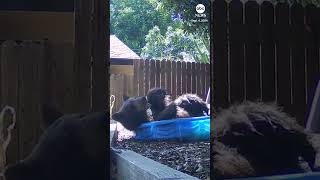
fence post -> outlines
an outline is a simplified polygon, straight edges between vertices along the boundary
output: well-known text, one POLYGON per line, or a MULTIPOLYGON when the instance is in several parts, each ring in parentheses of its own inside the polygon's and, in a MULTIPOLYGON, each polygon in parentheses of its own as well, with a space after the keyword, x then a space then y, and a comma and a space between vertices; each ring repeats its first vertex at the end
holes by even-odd
POLYGON ((244 24, 243 13, 243 3, 239 0, 235 0, 230 3, 229 8, 229 13, 230 21, 229 25, 230 39, 230 77, 230 100, 232 103, 236 101, 243 101, 245 98, 245 67, 244 38, 245 40, 244 33, 244 27, 243 22, 244 24))
MULTIPOLYGON (((0 60, 0 79, 1 77, 0 84, 0 106, 1 110, 4 106, 8 105, 16 109, 16 118, 20 118, 20 115, 18 113, 19 109, 18 96, 19 91, 18 88, 19 87, 18 82, 19 84, 18 72, 20 48, 14 41, 6 41, 1 44, 0 49, 1 53, 0 60)), ((20 159, 19 156, 19 137, 18 139, 19 133, 19 127, 20 123, 17 121, 14 128, 12 132, 12 139, 10 144, 7 150, 7 164, 12 164, 16 162, 20 159)))
POLYGON ((262 100, 265 101, 275 101, 276 99, 276 82, 275 59, 275 48, 274 25, 274 7, 272 3, 270 2, 265 1, 261 6, 261 29, 262 33, 261 40, 261 58, 262 90, 262 100))
POLYGON ((291 39, 291 47, 292 49, 291 54, 292 60, 291 58, 292 74, 292 104, 293 102, 292 112, 294 112, 297 119, 299 123, 304 124, 305 115, 306 111, 306 105, 305 76, 305 52, 303 43, 304 35, 304 10, 302 5, 296 3, 291 6, 291 24, 292 28, 291 39))
POLYGON ((227 3, 223 0, 213 2, 213 26, 215 32, 215 36, 213 40, 215 45, 214 55, 214 64, 215 64, 213 69, 214 73, 213 82, 213 101, 215 107, 226 107, 229 101, 228 96, 229 87, 228 86, 228 55, 227 42, 227 18, 228 8, 227 3))
POLYGON ((284 107, 285 111, 290 112, 291 108, 291 76, 290 59, 289 36, 289 8, 288 4, 284 3, 280 3, 276 5, 276 23, 277 31, 276 29, 277 34, 276 38, 276 52, 277 74, 277 97, 278 103, 284 107))

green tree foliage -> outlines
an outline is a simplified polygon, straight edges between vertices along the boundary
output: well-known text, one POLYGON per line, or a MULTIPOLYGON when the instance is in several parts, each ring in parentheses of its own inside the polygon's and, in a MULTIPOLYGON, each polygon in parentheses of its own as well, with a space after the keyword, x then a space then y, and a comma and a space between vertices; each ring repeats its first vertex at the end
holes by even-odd
POLYGON ((291 2, 296 2, 302 4, 304 6, 311 5, 315 5, 316 7, 320 7, 320 0, 291 0, 291 2))
MULTIPOLYGON (((209 63, 210 39, 209 23, 210 17, 210 0, 161 0, 161 3, 164 8, 167 9, 171 16, 178 18, 182 22, 182 26, 180 28, 184 30, 184 33, 192 43, 190 44, 191 48, 183 52, 188 54, 192 56, 194 60, 209 63), (196 11, 196 7, 198 4, 202 4, 206 7, 206 11, 204 12, 205 16, 208 21, 199 23, 193 20, 199 19, 196 17, 197 12, 196 11)), ((182 37, 181 39, 187 39, 182 37)))
MULTIPOLYGON (((159 0, 111 0, 110 11, 111 9, 111 33, 114 34, 138 54, 145 58, 151 59, 181 59, 183 57, 201 62, 209 62, 209 31, 208 29, 209 23, 192 23, 191 19, 195 19, 195 8, 198 3, 194 0, 190 1, 185 0, 181 1, 159 0)), ((206 11, 207 18, 210 18, 208 14, 209 10, 206 11)), ((210 6, 205 3, 201 3, 208 7, 210 6)), ((206 1, 208 4, 209 0, 206 1)))
POLYGON ((157 25, 163 32, 171 21, 170 15, 164 13, 164 11, 155 4, 148 0, 111 0, 110 9, 111 13, 110 17, 111 25, 110 30, 112 34, 114 34, 136 52, 140 53, 141 48, 145 45, 145 36, 153 27, 157 25))
POLYGON ((179 28, 173 28, 169 26, 167 29, 166 34, 162 35, 159 28, 156 26, 152 29, 151 29, 146 37, 146 44, 142 50, 141 57, 148 59, 156 58, 154 59, 181 59, 200 62, 205 63, 209 63, 209 51, 206 46, 200 38, 196 38, 193 34, 186 33, 183 29, 179 28))
POLYGON ((182 19, 183 23, 183 28, 190 33, 198 34, 201 35, 205 35, 209 38, 209 22, 203 23, 193 23, 193 21, 192 20, 196 18, 195 13, 196 15, 196 11, 195 7, 199 4, 203 4, 206 8, 206 10, 204 13, 208 19, 210 16, 210 8, 209 10, 210 5, 210 1, 208 0, 162 0, 161 2, 164 8, 168 9, 169 12, 175 16, 179 16, 182 19))
POLYGON ((288 2, 290 4, 297 3, 302 5, 303 6, 313 5, 317 7, 320 7, 320 0, 272 0, 270 1, 274 3, 281 2, 279 3, 288 2))

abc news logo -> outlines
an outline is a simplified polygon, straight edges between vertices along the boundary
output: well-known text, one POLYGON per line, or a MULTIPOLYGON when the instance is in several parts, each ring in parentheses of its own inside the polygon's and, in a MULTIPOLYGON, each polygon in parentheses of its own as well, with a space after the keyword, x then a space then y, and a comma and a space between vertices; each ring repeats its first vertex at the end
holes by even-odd
POLYGON ((202 4, 198 4, 196 7, 196 12, 200 14, 204 13, 205 11, 205 6, 202 4))

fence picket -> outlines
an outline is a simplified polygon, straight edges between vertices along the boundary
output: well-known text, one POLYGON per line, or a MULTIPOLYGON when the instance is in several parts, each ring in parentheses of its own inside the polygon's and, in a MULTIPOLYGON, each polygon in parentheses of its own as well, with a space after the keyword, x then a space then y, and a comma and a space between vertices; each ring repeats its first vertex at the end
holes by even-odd
POLYGON ((145 94, 144 89, 145 91, 144 85, 145 81, 144 76, 145 78, 144 73, 144 61, 146 60, 140 60, 139 73, 139 79, 138 84, 139 82, 139 96, 145 96, 145 94))
POLYGON ((257 100, 261 98, 260 77, 260 71, 259 40, 258 41, 259 31, 258 27, 259 21, 259 7, 256 1, 248 1, 245 5, 245 14, 246 34, 245 55, 246 63, 245 61, 246 85, 246 99, 251 100, 257 100))
POLYGON ((196 64, 197 63, 193 62, 191 64, 191 72, 190 70, 191 78, 191 92, 195 94, 196 94, 196 87, 197 89, 196 84, 196 79, 198 75, 196 72, 196 64))
POLYGON ((172 75, 171 82, 172 85, 170 89, 171 89, 171 94, 173 99, 175 99, 177 96, 177 91, 178 87, 176 86, 178 86, 177 81, 177 63, 175 62, 169 61, 171 65, 172 70, 170 71, 172 71, 172 75))
POLYGON ((181 72, 182 70, 181 75, 181 94, 183 94, 187 92, 187 63, 185 62, 181 62, 181 72))
POLYGON ((156 71, 155 75, 156 79, 156 86, 157 88, 161 86, 161 81, 160 83, 161 75, 161 71, 160 60, 156 60, 155 62, 156 68, 155 73, 156 71))
MULTIPOLYGON (((168 91, 168 93, 172 95, 173 97, 172 79, 172 73, 173 75, 172 69, 173 71, 172 67, 172 63, 173 65, 172 61, 168 60, 166 62, 166 67, 165 65, 166 71, 165 69, 166 75, 166 86, 165 86, 168 91)), ((173 84, 174 88, 175 86, 175 84, 173 84)), ((174 96, 175 98, 175 95, 174 96)))
POLYGON ((276 7, 276 23, 277 27, 276 32, 277 32, 276 41, 276 56, 277 70, 276 68, 277 74, 277 99, 279 104, 282 105, 287 112, 290 112, 291 106, 291 76, 290 59, 289 36, 289 8, 288 4, 283 3, 279 3, 276 7))
POLYGON ((293 102, 292 109, 296 114, 297 119, 303 124, 303 119, 305 119, 306 108, 306 104, 305 79, 305 68, 304 43, 303 41, 304 37, 304 14, 303 7, 298 4, 294 4, 291 8, 291 18, 292 32, 291 36, 292 42, 291 46, 292 48, 291 54, 292 60, 292 92, 293 102))
POLYGON ((164 59, 160 61, 160 78, 161 80, 160 87, 166 89, 166 59, 165 61, 164 59))
POLYGON ((241 0, 231 1, 229 8, 230 14, 230 71, 230 85, 230 98, 231 102, 240 101, 244 100, 245 92, 245 80, 244 53, 244 41, 243 35, 244 37, 243 27, 244 29, 243 22, 243 4, 239 1, 241 0))
POLYGON ((182 82, 181 84, 182 80, 182 64, 179 60, 176 64, 177 66, 177 70, 176 72, 177 76, 176 81, 177 81, 176 85, 177 87, 176 96, 180 96, 182 93, 182 82))
POLYGON ((191 79, 192 73, 191 75, 192 69, 192 64, 191 62, 187 62, 187 67, 186 72, 187 76, 186 83, 186 89, 185 93, 193 91, 192 90, 191 84, 192 82, 192 77, 191 79))
MULTIPOLYGON (((134 68, 133 66, 134 70, 133 79, 134 82, 138 82, 139 66, 139 62, 138 60, 134 60, 133 62, 134 68)), ((138 89, 138 85, 139 87, 138 83, 133 83, 133 94, 134 96, 138 96, 139 92, 138 89)), ((112 84, 109 85, 112 86, 112 84)))
POLYGON ((145 83, 144 90, 146 94, 150 88, 149 85, 150 87, 149 83, 150 85, 150 62, 149 60, 145 60, 144 69, 145 67, 145 83))
POLYGON ((228 15, 227 8, 227 3, 223 0, 218 1, 213 1, 212 5, 213 7, 213 24, 215 37, 213 39, 213 44, 215 44, 213 56, 214 60, 214 67, 213 71, 215 75, 214 74, 213 81, 213 86, 212 91, 214 91, 213 96, 213 104, 215 108, 223 108, 227 106, 229 102, 228 96, 229 96, 228 92, 229 87, 228 82, 229 84, 228 77, 228 51, 227 46, 228 42, 227 37, 227 13, 228 15))
POLYGON ((196 94, 197 94, 201 97, 202 97, 204 93, 203 94, 203 89, 201 85, 201 65, 200 63, 196 63, 195 72, 197 74, 196 79, 196 94))
POLYGON ((156 80, 155 73, 156 75, 155 70, 156 72, 155 64, 155 60, 151 60, 150 63, 150 88, 154 88, 156 87, 156 83, 155 82, 156 80))
POLYGON ((274 28, 274 8, 271 2, 264 1, 261 7, 261 29, 262 33, 261 46, 261 62, 262 88, 262 100, 266 102, 275 101, 276 97, 276 88, 275 55, 275 39, 273 30, 274 28))

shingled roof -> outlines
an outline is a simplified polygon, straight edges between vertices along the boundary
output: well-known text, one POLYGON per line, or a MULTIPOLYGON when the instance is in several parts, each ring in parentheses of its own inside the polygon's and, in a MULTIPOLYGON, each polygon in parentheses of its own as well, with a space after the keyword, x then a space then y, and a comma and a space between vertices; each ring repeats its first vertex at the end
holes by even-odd
POLYGON ((110 58, 113 59, 140 59, 140 57, 127 46, 120 40, 114 35, 110 35, 110 58))

